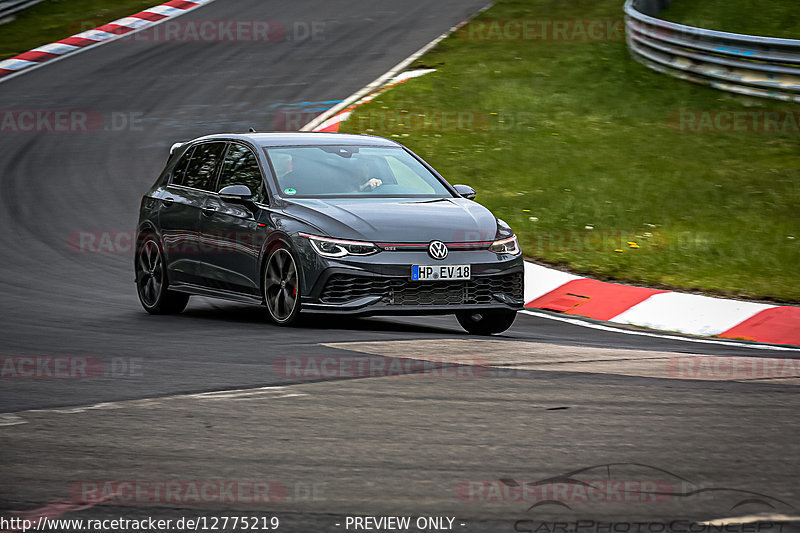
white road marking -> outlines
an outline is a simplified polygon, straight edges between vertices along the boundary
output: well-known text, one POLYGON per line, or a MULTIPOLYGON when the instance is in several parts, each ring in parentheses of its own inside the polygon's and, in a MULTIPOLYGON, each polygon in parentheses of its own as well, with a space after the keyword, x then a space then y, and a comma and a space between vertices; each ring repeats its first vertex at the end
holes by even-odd
POLYGON ((118 403, 120 402, 105 402, 91 405, 68 408, 47 409, 41 410, 31 410, 27 412, 49 412, 63 414, 75 414, 94 410, 115 409, 122 408, 118 403))
POLYGON ((257 389, 252 391, 245 391, 230 393, 204 396, 198 395, 194 397, 201 400, 216 400, 239 399, 251 399, 261 397, 271 397, 282 398, 294 396, 305 396, 301 393, 289 394, 283 391, 269 391, 257 389))
POLYGON ((252 389, 237 389, 195 394, 189 397, 204 400, 210 400, 227 399, 242 398, 258 396, 273 396, 285 393, 283 386, 271 386, 252 389))
POLYGON ((4 413, 0 415, 0 426, 7 426, 24 424, 28 422, 16 414, 10 413, 4 413))
POLYGON ((407 68, 411 63, 434 47, 449 35, 462 26, 478 14, 491 7, 491 3, 489 3, 472 16, 463 20, 425 45, 417 51, 406 58, 397 64, 388 71, 372 82, 334 106, 322 113, 300 129, 300 131, 311 131, 319 125, 360 99, 383 87, 393 78, 403 70, 407 68))

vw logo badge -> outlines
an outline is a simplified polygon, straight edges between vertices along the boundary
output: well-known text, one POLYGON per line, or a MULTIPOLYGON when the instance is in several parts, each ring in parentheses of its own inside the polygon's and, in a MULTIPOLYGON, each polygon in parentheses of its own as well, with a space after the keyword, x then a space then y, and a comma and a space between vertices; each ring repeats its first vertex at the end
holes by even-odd
POLYGON ((428 249, 428 253, 433 259, 442 260, 446 258, 448 254, 448 248, 443 242, 439 241, 433 241, 429 243, 428 249))

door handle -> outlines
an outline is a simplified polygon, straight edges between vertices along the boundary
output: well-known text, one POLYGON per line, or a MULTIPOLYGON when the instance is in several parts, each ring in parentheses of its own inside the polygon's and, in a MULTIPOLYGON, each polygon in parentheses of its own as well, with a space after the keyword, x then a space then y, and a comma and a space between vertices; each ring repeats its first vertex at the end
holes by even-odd
POLYGON ((174 199, 170 197, 166 197, 168 198, 162 198, 161 201, 163 206, 165 207, 169 207, 174 204, 174 199))
POLYGON ((216 212, 216 208, 212 207, 205 207, 202 209, 202 213, 207 216, 211 216, 216 212))

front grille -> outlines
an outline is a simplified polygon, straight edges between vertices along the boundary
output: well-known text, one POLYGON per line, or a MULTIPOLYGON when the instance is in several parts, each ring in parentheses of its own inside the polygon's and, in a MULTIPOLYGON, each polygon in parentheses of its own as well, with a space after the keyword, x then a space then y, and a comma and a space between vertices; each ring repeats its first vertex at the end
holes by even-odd
POLYGON ((515 299, 523 299, 523 276, 521 272, 499 276, 490 276, 480 277, 467 281, 427 281, 423 282, 411 281, 405 278, 382 278, 341 274, 334 274, 328 280, 320 297, 321 302, 332 304, 343 304, 363 297, 378 296, 386 303, 393 305, 424 306, 437 306, 492 303, 492 294, 503 293, 515 299))

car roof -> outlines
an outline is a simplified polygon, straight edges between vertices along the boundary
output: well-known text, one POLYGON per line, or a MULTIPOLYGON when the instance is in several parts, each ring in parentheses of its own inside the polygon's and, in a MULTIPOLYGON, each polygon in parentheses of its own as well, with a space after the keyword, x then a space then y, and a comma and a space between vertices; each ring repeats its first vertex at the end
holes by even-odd
POLYGON ((267 147, 281 146, 348 145, 375 146, 400 146, 394 141, 376 136, 326 132, 252 132, 248 133, 237 133, 208 135, 192 141, 219 139, 232 140, 236 139, 248 141, 258 146, 267 147))

